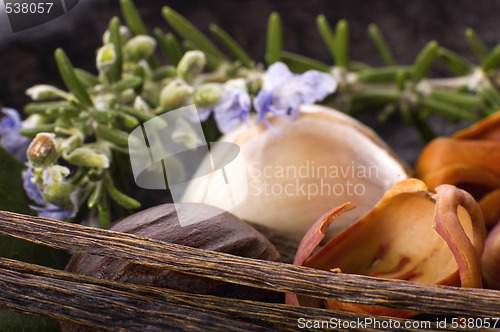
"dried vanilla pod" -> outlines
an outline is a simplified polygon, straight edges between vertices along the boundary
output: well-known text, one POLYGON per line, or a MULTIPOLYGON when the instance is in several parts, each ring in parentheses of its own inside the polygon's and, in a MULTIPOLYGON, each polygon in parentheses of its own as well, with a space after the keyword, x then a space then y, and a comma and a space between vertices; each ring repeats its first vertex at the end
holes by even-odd
MULTIPOLYGON (((482 282, 480 258, 483 252, 485 233, 485 224, 479 205, 470 194, 451 185, 441 185, 436 188, 436 193, 431 192, 422 181, 415 179, 408 179, 399 182, 387 192, 371 211, 359 219, 343 232, 339 234, 314 253, 313 251, 323 239, 329 225, 335 222, 338 216, 354 208, 354 204, 346 203, 328 212, 314 224, 302 240, 296 255, 294 264, 337 273, 349 273, 383 278, 404 280, 429 284, 482 288, 482 282)), ((323 301, 288 293, 286 302, 290 304, 325 308, 358 313, 406 318, 413 317, 419 313, 405 310, 352 303, 343 303, 331 298, 323 301)))
MULTIPOLYGON (((243 221, 231 214, 221 210, 219 215, 203 221, 182 227, 180 226, 174 204, 164 204, 136 213, 113 224, 110 229, 115 231, 148 237, 152 239, 208 250, 233 254, 238 256, 275 261, 280 261, 280 254, 270 242, 265 237, 243 221)), ((269 291, 204 278, 164 269, 149 267, 131 263, 125 260, 88 254, 75 254, 70 260, 66 267, 66 271, 104 279, 173 289, 185 292, 237 298, 259 300, 269 295, 269 291)), ((209 215, 216 207, 200 204, 183 204, 182 206, 197 215, 209 215)), ((78 327, 63 323, 63 331, 86 331, 84 327, 78 327)))

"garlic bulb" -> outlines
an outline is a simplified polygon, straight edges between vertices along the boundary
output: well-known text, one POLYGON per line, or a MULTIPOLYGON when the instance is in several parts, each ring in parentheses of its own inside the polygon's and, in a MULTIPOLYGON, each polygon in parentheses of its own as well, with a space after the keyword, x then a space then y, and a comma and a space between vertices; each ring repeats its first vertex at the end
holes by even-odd
MULTIPOLYGON (((298 118, 292 121, 277 117, 270 117, 269 121, 274 130, 261 123, 250 126, 244 125, 223 136, 220 141, 233 143, 239 146, 244 167, 240 167, 239 172, 245 172, 246 176, 229 176, 228 180, 231 190, 248 190, 246 197, 240 202, 236 202, 230 211, 241 219, 288 231, 302 236, 314 222, 333 206, 349 202, 357 204, 358 208, 342 220, 342 216, 336 223, 337 227, 331 233, 338 232, 370 210, 389 188, 399 181, 408 178, 408 167, 397 158, 379 136, 369 128, 352 118, 338 111, 318 105, 302 105, 298 118)), ((223 208, 228 206, 226 189, 222 189, 215 173, 188 186, 181 201, 203 203, 223 208)), ((207 158, 204 163, 211 162, 207 158)))

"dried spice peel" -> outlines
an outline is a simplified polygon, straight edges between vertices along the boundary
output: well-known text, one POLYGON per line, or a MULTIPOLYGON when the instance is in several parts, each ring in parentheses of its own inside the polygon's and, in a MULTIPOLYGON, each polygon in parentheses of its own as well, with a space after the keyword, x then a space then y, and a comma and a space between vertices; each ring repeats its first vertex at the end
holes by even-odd
POLYGON ((421 178, 431 189, 441 184, 451 184, 470 192, 480 204, 488 228, 492 228, 500 219, 500 171, 498 167, 500 163, 500 113, 496 113, 472 126, 456 133, 452 138, 438 138, 429 143, 421 154, 415 168, 417 177, 421 178))
MULTIPOLYGON (((453 186, 447 185, 439 186, 434 196, 421 180, 409 179, 400 182, 387 192, 372 210, 330 241, 310 257, 323 238, 329 225, 334 222, 339 215, 355 207, 352 203, 347 203, 333 210, 318 220, 310 229, 300 244, 294 263, 327 271, 333 270, 337 272, 349 273, 434 284, 468 287, 482 287, 480 264, 479 260, 482 252, 485 233, 485 225, 479 206, 468 193, 453 186)), ((321 306, 334 309, 373 314, 403 317, 411 317, 418 313, 380 307, 343 303, 330 299, 324 303, 304 297, 298 297, 294 294, 287 294, 287 303, 294 304, 321 306)))

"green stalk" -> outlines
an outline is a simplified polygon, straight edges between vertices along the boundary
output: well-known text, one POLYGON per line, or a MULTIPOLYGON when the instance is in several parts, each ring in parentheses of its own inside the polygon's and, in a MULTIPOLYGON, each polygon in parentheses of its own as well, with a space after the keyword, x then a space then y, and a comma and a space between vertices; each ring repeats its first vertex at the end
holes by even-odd
POLYGON ((101 200, 103 189, 102 181, 98 181, 100 182, 97 182, 93 189, 91 194, 87 202, 87 206, 89 209, 93 209, 93 208, 98 206, 98 205, 101 200))
POLYGON ((55 116, 61 113, 69 113, 73 115, 78 115, 82 109, 76 105, 69 103, 66 101, 54 101, 52 102, 35 102, 27 104, 24 108, 24 111, 28 114, 37 114, 55 116))
POLYGON ((71 63, 69 59, 65 53, 62 49, 58 48, 55 52, 55 58, 59 72, 67 88, 84 107, 88 107, 92 105, 92 101, 86 90, 78 79, 75 72, 74 68, 71 63))
POLYGON ((347 68, 349 62, 348 57, 348 46, 349 32, 349 28, 348 24, 346 20, 340 20, 337 24, 335 34, 335 53, 336 57, 335 58, 336 66, 343 68, 347 68))
POLYGON ((320 14, 317 18, 317 26, 323 41, 324 42, 332 57, 333 58, 335 59, 335 37, 334 33, 325 16, 320 14))
POLYGON ((395 66, 396 62, 394 57, 384 37, 376 24, 370 24, 368 28, 368 32, 371 39, 378 51, 382 59, 386 65, 391 66, 395 66))
POLYGON ((465 31, 465 35, 468 43, 471 49, 477 57, 481 60, 485 58, 489 51, 485 44, 483 42, 471 28, 467 28, 465 31))
POLYGON ((443 47, 439 47, 437 51, 437 55, 438 59, 442 61, 451 71, 458 75, 466 75, 473 71, 474 66, 469 62, 465 59, 457 54, 443 47))
POLYGON ((106 181, 105 183, 105 187, 110 197, 119 205, 123 207, 133 209, 137 209, 139 208, 141 204, 136 200, 125 194, 119 191, 110 181, 106 181))
POLYGON ((120 4, 121 10, 124 16, 126 24, 134 35, 147 35, 148 33, 145 25, 133 2, 129 0, 120 0, 120 4))
POLYGON ((224 61, 228 60, 209 39, 200 31, 192 24, 181 15, 169 7, 163 7, 162 13, 165 19, 176 31, 180 35, 186 39, 191 41, 196 47, 198 49, 205 53, 214 57, 217 62, 224 61))
POLYGON ((437 54, 438 44, 436 41, 431 41, 426 44, 422 50, 418 55, 413 65, 413 69, 412 76, 415 83, 419 82, 423 77, 427 76, 430 71, 431 66, 435 59, 437 54))
POLYGON ((280 61, 281 57, 282 45, 282 26, 281 19, 278 13, 274 12, 269 16, 267 28, 266 53, 265 56, 267 66, 269 66, 276 62, 280 61))
POLYGON ((102 228, 106 228, 110 225, 111 215, 109 205, 106 195, 102 195, 97 207, 98 209, 98 213, 99 227, 102 228))
POLYGON ((122 147, 128 147, 129 139, 129 133, 118 129, 112 128, 99 124, 96 127, 96 134, 101 138, 122 147))
POLYGON ((210 30, 214 36, 218 38, 221 43, 236 57, 236 59, 240 60, 245 67, 250 68, 252 62, 250 57, 240 45, 225 31, 221 28, 215 24, 210 25, 210 30))
POLYGON ((497 45, 491 52, 485 56, 481 64, 482 69, 486 72, 487 71, 491 69, 493 69, 499 66, 500 64, 500 45, 497 45))
POLYGON ((112 83, 118 82, 122 76, 122 67, 123 63, 122 46, 120 30, 120 21, 117 16, 111 19, 109 25, 109 29, 110 35, 109 40, 113 45, 115 53, 115 60, 108 71, 106 73, 108 80, 112 83))
POLYGON ((374 68, 368 69, 357 72, 356 73, 357 82, 364 83, 377 83, 390 82, 394 82, 396 78, 396 74, 400 71, 404 73, 408 73, 410 69, 409 67, 398 67, 392 66, 394 67, 390 67, 374 68))
POLYGON ((428 98, 421 98, 417 101, 420 108, 426 108, 433 113, 442 115, 455 120, 468 120, 473 121, 477 120, 477 116, 470 111, 466 109, 460 108, 434 99, 428 98))
POLYGON ((286 51, 281 51, 281 57, 282 61, 287 64, 291 71, 298 73, 302 73, 309 70, 316 70, 324 72, 330 72, 331 68, 327 65, 321 62, 311 58, 286 51))
POLYGON ((51 133, 55 132, 55 125, 53 124, 42 124, 44 125, 39 125, 35 127, 31 128, 24 128, 20 129, 19 133, 24 136, 31 138, 33 138, 39 133, 51 133))
POLYGON ((433 89, 430 94, 431 98, 437 101, 443 102, 447 104, 452 105, 463 108, 468 109, 476 108, 484 106, 481 98, 477 96, 453 91, 433 89))
POLYGON ((100 82, 98 78, 98 77, 82 69, 76 68, 74 70, 76 75, 78 79, 84 86, 89 87, 93 87, 101 83, 100 82))
POLYGON ((139 86, 143 83, 143 79, 141 77, 133 76, 128 78, 127 78, 116 82, 113 88, 115 92, 121 92, 128 89, 135 88, 139 86))

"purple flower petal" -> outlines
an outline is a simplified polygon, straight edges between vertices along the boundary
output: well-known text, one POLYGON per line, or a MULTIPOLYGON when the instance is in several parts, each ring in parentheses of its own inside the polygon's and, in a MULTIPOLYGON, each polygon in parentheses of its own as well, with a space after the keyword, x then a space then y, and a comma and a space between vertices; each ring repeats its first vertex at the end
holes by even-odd
POLYGON ((22 161, 26 161, 26 151, 29 145, 30 141, 27 137, 22 136, 19 132, 22 127, 22 120, 19 114, 16 110, 8 108, 2 108, 2 112, 5 116, 0 120, 0 145, 10 152, 16 156, 16 158, 22 161))
POLYGON ((23 185, 26 193, 28 197, 39 206, 30 205, 30 208, 37 212, 38 216, 41 217, 64 221, 75 216, 77 212, 76 209, 72 210, 64 209, 56 205, 46 202, 43 198, 40 186, 38 184, 31 181, 34 176, 32 166, 28 163, 28 168, 22 172, 23 181, 23 185))
POLYGON ((257 122, 264 121, 269 127, 269 123, 266 119, 267 113, 271 113, 277 116, 293 119, 298 116, 301 103, 312 103, 323 100, 326 96, 334 92, 337 86, 336 82, 330 74, 324 73, 317 71, 311 70, 301 75, 295 75, 291 73, 286 65, 279 62, 272 65, 268 68, 266 79, 263 87, 259 92, 254 100, 254 107, 257 113, 257 122))
POLYGON ((251 105, 251 101, 247 92, 240 88, 227 84, 224 87, 224 93, 222 99, 213 106, 213 110, 218 128, 222 133, 226 133, 236 128, 242 122, 247 122, 249 116, 251 105))
POLYGON ((40 205, 42 205, 46 204, 46 203, 42 196, 41 191, 39 187, 36 183, 32 182, 32 180, 34 176, 32 169, 30 165, 28 165, 28 169, 27 169, 22 172, 23 184, 24 189, 28 197, 29 198, 33 201, 40 205))
POLYGON ((311 104, 315 102, 323 100, 326 96, 334 92, 337 87, 337 83, 334 78, 330 75, 325 73, 313 70, 310 70, 301 75, 297 79, 297 85, 301 96, 302 102, 306 103, 311 104))
POLYGON ((63 221, 76 216, 76 210, 69 210, 63 209, 55 205, 49 203, 49 204, 46 205, 42 207, 34 206, 30 206, 30 208, 36 211, 37 211, 39 217, 48 218, 63 221))

